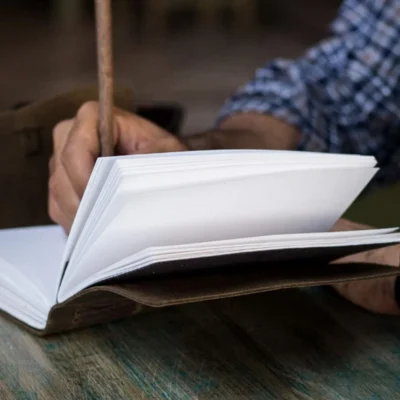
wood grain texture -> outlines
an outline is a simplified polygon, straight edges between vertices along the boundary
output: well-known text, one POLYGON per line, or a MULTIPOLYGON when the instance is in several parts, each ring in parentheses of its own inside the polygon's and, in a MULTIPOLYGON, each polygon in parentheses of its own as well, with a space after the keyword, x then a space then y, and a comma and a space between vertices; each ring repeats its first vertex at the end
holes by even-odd
POLYGON ((45 339, 36 338, 3 320, 1 326, 1 356, 0 395, 2 399, 246 399, 389 399, 399 388, 400 353, 398 347, 400 320, 395 318, 380 318, 359 310, 323 288, 304 291, 292 290, 172 308, 138 316, 132 319, 45 339))

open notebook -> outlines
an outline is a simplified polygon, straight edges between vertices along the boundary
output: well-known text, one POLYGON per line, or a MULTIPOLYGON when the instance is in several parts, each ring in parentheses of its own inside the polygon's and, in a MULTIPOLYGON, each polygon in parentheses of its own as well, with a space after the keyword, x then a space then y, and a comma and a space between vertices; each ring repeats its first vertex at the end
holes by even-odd
POLYGON ((253 151, 226 151, 192 152, 101 158, 97 160, 68 239, 58 225, 0 230, 0 309, 40 333, 60 331, 136 313, 143 306, 160 306, 269 290, 285 287, 310 285, 349 279, 397 274, 396 268, 366 265, 331 265, 331 261, 350 254, 399 243, 400 234, 394 229, 329 232, 333 225, 369 182, 377 171, 373 157, 296 152, 253 151))

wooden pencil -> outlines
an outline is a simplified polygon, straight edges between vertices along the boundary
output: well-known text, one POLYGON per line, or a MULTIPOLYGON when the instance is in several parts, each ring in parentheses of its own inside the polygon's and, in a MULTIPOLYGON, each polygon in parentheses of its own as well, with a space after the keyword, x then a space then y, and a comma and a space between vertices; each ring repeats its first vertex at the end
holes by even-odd
POLYGON ((98 128, 101 156, 111 156, 114 154, 113 135, 113 67, 112 44, 112 23, 111 0, 95 0, 96 18, 97 50, 98 83, 99 95, 99 123, 98 128))

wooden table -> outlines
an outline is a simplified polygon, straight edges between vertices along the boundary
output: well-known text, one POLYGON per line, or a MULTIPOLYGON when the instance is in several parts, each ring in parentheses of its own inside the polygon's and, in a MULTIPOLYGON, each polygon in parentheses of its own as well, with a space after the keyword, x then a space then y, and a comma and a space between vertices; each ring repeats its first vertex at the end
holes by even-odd
MULTIPOLYGON (((336 399, 388 400, 397 398, 400 388, 400 318, 376 316, 358 309, 325 287, 303 290, 290 290, 166 309, 97 327, 43 339, 32 336, 6 320, 0 319, 0 399, 210 399, 336 399)), ((386 215, 385 225, 400 224, 400 186, 365 199, 354 209, 350 210, 349 215, 364 215, 364 221, 369 222, 368 218, 376 219, 376 209, 383 209, 386 215), (375 214, 368 213, 372 208, 375 214)))

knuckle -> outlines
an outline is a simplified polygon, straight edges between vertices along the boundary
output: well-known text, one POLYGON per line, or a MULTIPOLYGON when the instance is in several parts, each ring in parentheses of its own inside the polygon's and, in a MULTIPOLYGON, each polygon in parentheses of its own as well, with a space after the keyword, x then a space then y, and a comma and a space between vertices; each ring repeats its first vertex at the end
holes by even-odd
POLYGON ((97 113, 98 109, 98 103, 95 101, 87 101, 81 105, 77 113, 77 117, 80 118, 85 117, 89 114, 97 113))
POLYGON ((62 165, 67 171, 71 164, 71 160, 73 157, 75 152, 74 149, 73 145, 72 145, 69 143, 67 143, 64 148, 60 156, 60 160, 62 165))
POLYGON ((60 212, 59 208, 57 204, 57 200, 54 194, 54 185, 53 187, 49 180, 49 187, 48 204, 47 206, 48 210, 48 214, 49 216, 54 222, 59 223, 60 221, 60 212))
POLYGON ((58 222, 59 215, 58 217, 57 207, 55 205, 54 200, 51 198, 50 197, 48 204, 48 212, 49 216, 53 222, 58 222))
POLYGON ((48 181, 48 185, 49 197, 52 199, 57 198, 58 192, 58 181, 57 177, 53 174, 54 175, 51 175, 48 181))
POLYGON ((58 153, 62 148, 64 143, 68 136, 73 122, 72 120, 65 120, 60 122, 53 127, 52 133, 53 149, 54 153, 58 153))
POLYGON ((56 124, 53 129, 53 138, 58 137, 66 133, 66 128, 68 124, 68 122, 67 120, 63 120, 56 124))
POLYGON ((54 171, 55 167, 55 161, 54 156, 51 156, 48 162, 48 168, 50 175, 52 175, 54 171))

